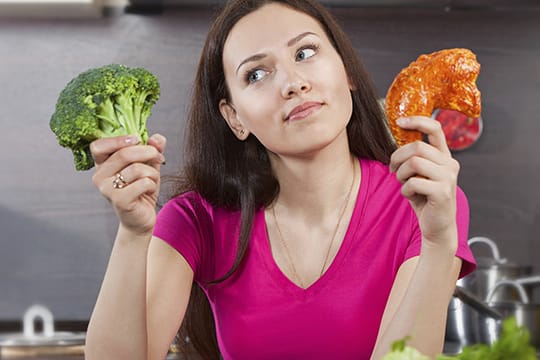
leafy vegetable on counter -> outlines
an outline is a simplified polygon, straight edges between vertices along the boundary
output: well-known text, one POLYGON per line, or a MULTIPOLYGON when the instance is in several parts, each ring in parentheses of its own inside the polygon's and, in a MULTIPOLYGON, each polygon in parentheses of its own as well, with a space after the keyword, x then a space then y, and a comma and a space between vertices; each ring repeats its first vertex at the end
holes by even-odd
POLYGON ((69 82, 59 95, 54 113, 50 120, 50 127, 56 136, 58 142, 61 146, 71 149, 73 153, 76 171, 89 170, 94 166, 94 161, 91 155, 89 146, 91 142, 99 138, 123 135, 137 135, 144 144, 148 138, 146 123, 152 108, 159 98, 160 94, 160 87, 157 77, 144 68, 132 68, 118 64, 111 64, 96 68, 92 68, 81 73, 69 82))
POLYGON ((406 345, 406 342, 410 339, 407 337, 403 339, 398 341, 397 341, 392 344, 391 352, 387 353, 381 360, 430 360, 430 358, 424 355, 414 348, 406 345))
MULTIPOLYGON (((536 350, 530 343, 530 335, 527 329, 518 325, 514 317, 509 317, 503 321, 501 335, 492 345, 480 344, 465 346, 460 354, 452 356, 440 355, 436 357, 436 360, 537 360, 536 350)), ((427 360, 430 358, 423 355, 415 349, 406 345, 407 338, 395 342, 392 346, 392 350, 381 359, 383 360, 427 360)))

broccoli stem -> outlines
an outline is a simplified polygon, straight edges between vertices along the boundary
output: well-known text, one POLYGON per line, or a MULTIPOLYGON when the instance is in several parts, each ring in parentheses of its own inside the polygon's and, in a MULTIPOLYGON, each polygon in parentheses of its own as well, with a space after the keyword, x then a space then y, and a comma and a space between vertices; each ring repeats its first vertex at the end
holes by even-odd
POLYGON ((142 141, 146 143, 148 136, 146 124, 147 120, 150 115, 151 111, 147 105, 147 100, 149 96, 152 96, 150 92, 145 91, 140 93, 135 100, 134 107, 135 111, 134 111, 137 116, 137 124, 139 124, 139 129, 141 129, 140 134, 142 141))
POLYGON ((117 131, 119 127, 117 121, 117 117, 113 101, 111 99, 107 99, 101 103, 97 109, 96 114, 97 117, 104 122, 99 127, 103 133, 113 133, 117 131))
POLYGON ((124 94, 118 95, 113 98, 109 98, 100 103, 96 112, 96 116, 102 121, 100 128, 104 136, 129 135, 138 135, 143 143, 147 142, 148 136, 146 126, 146 122, 150 114, 150 112, 146 105, 146 99, 151 94, 144 92, 134 97, 124 94))
POLYGON ((121 94, 116 97, 116 101, 115 108, 119 122, 123 126, 125 130, 126 134, 135 135, 140 135, 139 127, 134 114, 133 101, 131 96, 123 94, 121 94))

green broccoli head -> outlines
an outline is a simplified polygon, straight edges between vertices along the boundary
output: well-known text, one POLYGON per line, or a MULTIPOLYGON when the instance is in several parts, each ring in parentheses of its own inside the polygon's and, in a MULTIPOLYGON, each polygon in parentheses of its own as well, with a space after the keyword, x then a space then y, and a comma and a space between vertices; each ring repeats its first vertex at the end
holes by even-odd
POLYGON ((157 77, 144 68, 130 68, 124 65, 116 64, 111 64, 98 68, 90 69, 80 74, 69 82, 59 95, 55 111, 50 120, 50 127, 56 136, 58 142, 61 146, 71 149, 74 155, 75 167, 77 171, 88 170, 94 166, 94 161, 91 155, 89 146, 91 142, 99 138, 123 135, 137 135, 144 144, 148 139, 146 123, 152 108, 159 98, 160 94, 160 87, 157 77))

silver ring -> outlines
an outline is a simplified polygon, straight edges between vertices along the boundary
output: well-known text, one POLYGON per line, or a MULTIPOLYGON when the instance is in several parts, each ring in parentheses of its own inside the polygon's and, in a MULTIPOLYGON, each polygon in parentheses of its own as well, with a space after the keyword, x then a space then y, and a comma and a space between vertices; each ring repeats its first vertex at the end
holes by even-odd
POLYGON ((112 184, 114 189, 121 189, 125 187, 128 184, 121 173, 117 173, 115 176, 114 180, 113 178, 112 184))

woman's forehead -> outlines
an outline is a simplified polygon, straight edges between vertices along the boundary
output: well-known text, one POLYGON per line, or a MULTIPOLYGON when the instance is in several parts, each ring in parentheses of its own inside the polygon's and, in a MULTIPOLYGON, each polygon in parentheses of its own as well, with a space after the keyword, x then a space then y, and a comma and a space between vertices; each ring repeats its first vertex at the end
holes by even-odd
POLYGON ((224 49, 224 58, 233 61, 240 61, 244 58, 251 55, 271 51, 273 47, 281 47, 286 46, 289 41, 300 34, 308 32, 320 37, 326 37, 324 31, 318 21, 306 14, 281 4, 275 3, 270 3, 247 15, 238 21, 232 29, 227 38, 224 49))

